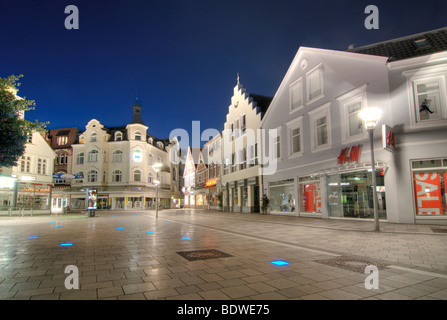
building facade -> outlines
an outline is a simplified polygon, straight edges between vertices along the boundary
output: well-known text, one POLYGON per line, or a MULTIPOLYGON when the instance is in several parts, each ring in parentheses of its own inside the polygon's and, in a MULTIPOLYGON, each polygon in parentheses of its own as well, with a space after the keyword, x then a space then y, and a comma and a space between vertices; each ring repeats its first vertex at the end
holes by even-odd
POLYGON ((270 199, 271 213, 328 218, 340 218, 363 219, 373 218, 373 200, 371 158, 368 135, 358 114, 362 110, 369 107, 379 107, 383 113, 374 133, 374 147, 379 215, 380 219, 397 223, 447 222, 445 185, 447 156, 447 117, 446 92, 447 48, 434 52, 435 42, 431 37, 433 33, 445 40, 440 42, 447 45, 445 29, 433 32, 412 36, 345 52, 301 47, 288 70, 261 124, 263 129, 276 131, 275 141, 263 144, 276 160, 276 169, 273 173, 264 175, 264 188, 270 199), (419 51, 419 41, 433 43, 431 50, 419 51), (426 100, 431 100, 430 110, 426 110, 426 100), (406 52, 399 56, 397 51, 407 48, 406 52))
POLYGON ((208 167, 208 178, 205 182, 205 187, 208 192, 208 208, 215 210, 220 210, 219 201, 219 195, 221 191, 221 182, 222 178, 221 165, 222 158, 221 137, 221 133, 219 133, 206 143, 205 142, 203 152, 206 152, 208 155, 207 159, 208 167))
POLYGON ((221 140, 222 154, 222 175, 221 186, 223 194, 223 210, 227 211, 242 212, 259 212, 260 208, 260 200, 262 196, 262 182, 259 174, 260 164, 258 160, 258 153, 261 139, 260 135, 261 121, 270 103, 272 98, 264 96, 248 93, 244 87, 239 83, 239 78, 235 87, 224 125, 224 129, 221 140))
POLYGON ((71 204, 73 209, 84 209, 86 205, 87 194, 88 190, 96 190, 98 195, 97 204, 97 209, 153 209, 156 205, 156 183, 158 184, 159 200, 158 207, 163 208, 175 207, 182 198, 179 188, 179 173, 176 161, 171 161, 170 149, 177 141, 164 139, 160 140, 147 133, 148 127, 143 123, 141 115, 141 107, 137 99, 133 109, 133 117, 131 123, 125 126, 117 127, 106 127, 94 118, 86 126, 85 130, 80 133, 78 141, 72 145, 73 155, 72 173, 78 177, 84 177, 72 180, 72 187, 68 192, 72 199, 71 204), (153 168, 156 163, 162 165, 160 171, 153 168))

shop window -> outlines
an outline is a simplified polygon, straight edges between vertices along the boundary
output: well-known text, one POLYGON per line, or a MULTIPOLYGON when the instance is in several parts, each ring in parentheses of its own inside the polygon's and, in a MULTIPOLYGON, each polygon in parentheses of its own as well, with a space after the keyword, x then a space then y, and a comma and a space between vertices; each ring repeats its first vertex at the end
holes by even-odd
MULTIPOLYGON (((372 183, 372 172, 366 170, 361 171, 351 172, 328 176, 328 182, 327 187, 329 215, 331 217, 364 218, 374 218, 374 209, 372 183)), ((380 219, 386 219, 386 210, 385 185, 383 171, 377 168, 376 175, 376 187, 378 202, 378 211, 380 219)))
POLYGON ((428 160, 412 161, 413 177, 416 217, 426 217, 447 216, 447 196, 446 192, 447 188, 447 159, 432 159, 428 160))
POLYGON ((320 181, 314 178, 306 177, 304 178, 300 178, 300 197, 299 195, 300 201, 300 212, 304 212, 321 213, 322 207, 321 191, 320 186, 320 181))
POLYGON ((269 183, 269 197, 270 201, 269 205, 272 211, 281 212, 296 212, 295 190, 294 179, 288 179, 284 180, 272 182, 269 183))

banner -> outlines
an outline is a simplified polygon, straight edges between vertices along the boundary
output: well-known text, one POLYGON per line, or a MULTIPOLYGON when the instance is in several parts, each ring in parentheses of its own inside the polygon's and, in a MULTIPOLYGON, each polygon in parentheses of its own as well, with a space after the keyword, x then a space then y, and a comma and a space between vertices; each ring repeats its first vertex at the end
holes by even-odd
POLYGON ((441 186, 441 174, 438 172, 426 172, 422 173, 414 174, 414 184, 416 208, 416 215, 442 215, 443 213, 442 203, 441 186))

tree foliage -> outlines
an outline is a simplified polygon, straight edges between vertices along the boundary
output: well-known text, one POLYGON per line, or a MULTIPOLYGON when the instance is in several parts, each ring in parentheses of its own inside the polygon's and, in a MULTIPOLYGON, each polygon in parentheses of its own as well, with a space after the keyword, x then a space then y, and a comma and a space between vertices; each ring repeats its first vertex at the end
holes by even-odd
POLYGON ((18 76, 12 75, 6 78, 0 78, 0 167, 8 167, 15 166, 19 158, 23 155, 28 138, 35 131, 40 131, 44 129, 46 124, 37 122, 33 123, 24 119, 23 115, 25 111, 33 110, 36 103, 32 100, 26 100, 26 98, 19 98, 16 94, 20 85, 18 81, 23 75, 18 76))

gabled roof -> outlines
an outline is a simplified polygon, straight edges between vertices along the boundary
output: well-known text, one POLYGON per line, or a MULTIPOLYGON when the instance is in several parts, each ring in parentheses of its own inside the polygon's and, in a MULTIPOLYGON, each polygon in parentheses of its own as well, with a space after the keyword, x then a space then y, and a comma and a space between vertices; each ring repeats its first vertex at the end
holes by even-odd
POLYGON ((76 143, 78 135, 79 135, 80 131, 77 127, 74 127, 70 128, 60 128, 52 129, 48 130, 48 132, 46 136, 46 140, 53 150, 54 149, 70 148, 72 144, 76 143), (63 145, 58 145, 57 142, 57 137, 61 137, 59 136, 66 136, 67 138, 67 143, 63 145))
POLYGON ((447 50, 447 27, 425 32, 377 43, 356 48, 352 48, 345 51, 351 52, 372 55, 388 57, 388 61, 396 61, 435 53, 445 51, 447 50))

